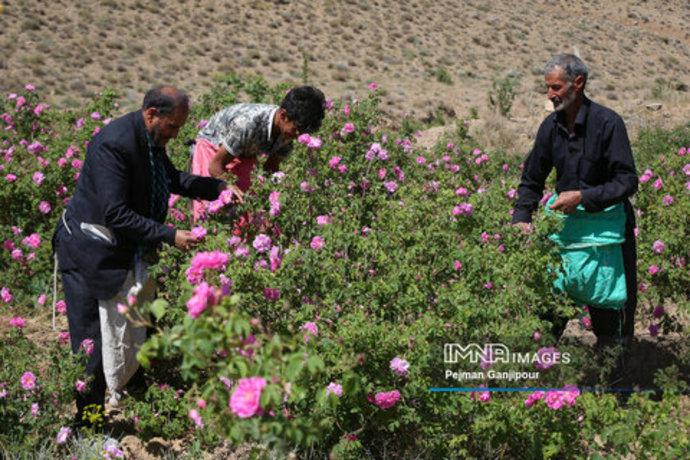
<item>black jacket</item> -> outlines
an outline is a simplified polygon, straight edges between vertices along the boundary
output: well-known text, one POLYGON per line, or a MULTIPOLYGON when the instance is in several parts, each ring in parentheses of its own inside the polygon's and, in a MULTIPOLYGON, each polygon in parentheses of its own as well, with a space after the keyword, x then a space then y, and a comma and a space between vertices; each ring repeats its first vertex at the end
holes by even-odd
MULTIPOLYGON (((578 111, 575 123, 575 132, 571 135, 565 125, 562 113, 554 112, 545 119, 539 129, 534 146, 525 163, 512 222, 531 222, 531 215, 537 208, 543 192, 545 182, 552 169, 556 169, 556 190, 559 194, 564 191, 582 190, 582 204, 587 212, 599 212, 607 207, 620 202, 627 203, 627 199, 638 190, 638 178, 629 141, 624 123, 620 116, 613 111, 586 98, 578 111)), ((631 208, 626 204, 626 210, 631 208)))
MULTIPOLYGON (((63 218, 59 220, 53 242, 61 270, 77 270, 82 274, 92 295, 100 299, 112 298, 123 284, 128 270, 132 267, 137 245, 155 246, 162 242, 174 245, 175 229, 150 218, 151 173, 145 127, 142 111, 137 111, 126 114, 107 125, 91 140, 75 191, 67 206, 65 217, 69 230, 65 229, 63 218), (115 238, 114 244, 95 240, 85 235, 80 229, 81 222, 105 226, 113 231, 115 238)), ((217 199, 222 181, 216 179, 191 175, 177 170, 166 156, 163 156, 171 193, 193 198, 212 200, 217 199)))

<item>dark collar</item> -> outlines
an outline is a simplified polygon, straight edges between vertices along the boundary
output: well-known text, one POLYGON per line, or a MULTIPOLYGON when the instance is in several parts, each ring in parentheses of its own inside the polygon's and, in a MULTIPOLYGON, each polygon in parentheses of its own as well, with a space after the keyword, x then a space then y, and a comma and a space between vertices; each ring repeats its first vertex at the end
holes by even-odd
POLYGON ((134 112, 134 125, 137 143, 140 151, 144 152, 148 152, 147 133, 143 117, 143 114, 141 110, 134 112))
POLYGON ((575 122, 575 125, 579 125, 584 126, 586 122, 591 102, 586 96, 583 96, 583 102, 578 111, 575 122))

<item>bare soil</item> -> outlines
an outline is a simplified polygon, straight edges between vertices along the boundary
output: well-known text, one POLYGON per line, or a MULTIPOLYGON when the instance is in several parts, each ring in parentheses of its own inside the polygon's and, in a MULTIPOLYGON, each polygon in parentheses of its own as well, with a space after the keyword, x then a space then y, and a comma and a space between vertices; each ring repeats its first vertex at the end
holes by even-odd
POLYGON ((35 84, 55 105, 72 106, 110 86, 124 95, 123 110, 138 106, 146 89, 157 83, 175 83, 198 97, 211 85, 214 76, 222 73, 261 74, 272 82, 309 82, 323 88, 329 97, 353 97, 366 91, 366 83, 378 81, 384 94, 383 107, 394 124, 407 115, 421 120, 439 109, 464 118, 472 106, 478 110, 487 147, 503 147, 525 151, 545 113, 542 68, 549 56, 557 52, 577 52, 590 67, 589 96, 621 113, 632 132, 649 125, 676 125, 690 120, 690 3, 684 0, 669 0, 665 2, 578 0, 565 3, 542 0, 399 0, 310 1, 306 0, 172 0, 164 3, 141 0, 0 0, 0 92, 18 91, 27 81, 35 84), (520 78, 510 120, 492 115, 487 102, 493 79, 511 72, 520 78))

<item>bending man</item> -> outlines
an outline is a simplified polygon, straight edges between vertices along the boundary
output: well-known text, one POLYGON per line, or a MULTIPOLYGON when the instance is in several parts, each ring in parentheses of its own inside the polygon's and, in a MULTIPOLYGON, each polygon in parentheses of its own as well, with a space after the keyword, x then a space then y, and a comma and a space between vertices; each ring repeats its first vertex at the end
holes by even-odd
MULTIPOLYGON (((310 133, 318 130, 324 117, 324 95, 319 89, 308 86, 291 89, 280 105, 242 103, 227 107, 213 115, 206 126, 199 131, 195 144, 192 161, 192 173, 203 176, 223 177, 227 170, 237 177, 236 192, 240 195, 251 187, 251 173, 255 166, 259 154, 264 153, 268 155, 264 168, 267 172, 277 172, 281 161, 291 152, 293 140, 303 133, 310 133)), ((194 201, 194 217, 195 221, 203 216, 207 204, 202 201, 194 201)))

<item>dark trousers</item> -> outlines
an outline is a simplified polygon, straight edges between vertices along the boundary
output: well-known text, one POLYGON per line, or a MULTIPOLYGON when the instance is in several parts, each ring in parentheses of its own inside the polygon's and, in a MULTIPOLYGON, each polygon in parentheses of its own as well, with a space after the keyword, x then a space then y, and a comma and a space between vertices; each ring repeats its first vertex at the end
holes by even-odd
POLYGON ((88 358, 86 369, 87 374, 94 377, 85 393, 76 393, 77 416, 80 420, 84 407, 90 404, 104 405, 106 385, 103 368, 101 342, 101 337, 98 300, 89 294, 86 283, 82 275, 77 270, 63 270, 61 272, 66 301, 72 351, 76 353, 80 352, 81 342, 87 338, 93 340, 94 345, 92 354, 88 358))
POLYGON ((622 246, 622 250, 627 292, 627 300, 624 308, 617 310, 590 308, 590 313, 593 332, 598 337, 630 337, 634 335, 635 314, 637 303, 637 266, 636 244, 634 232, 635 222, 634 212, 630 203, 626 201, 625 205, 626 217, 625 240, 622 246))

